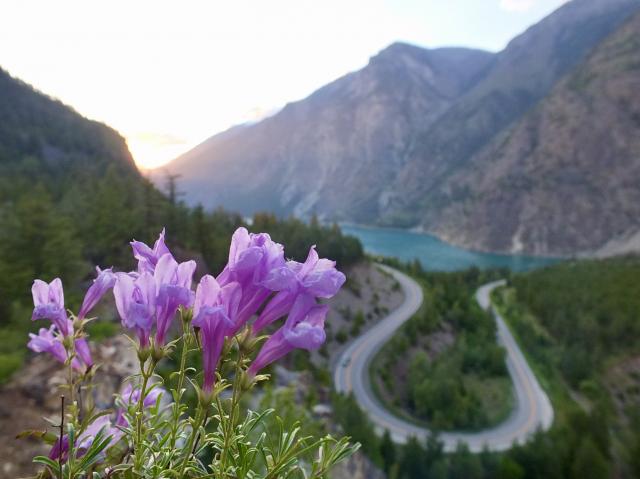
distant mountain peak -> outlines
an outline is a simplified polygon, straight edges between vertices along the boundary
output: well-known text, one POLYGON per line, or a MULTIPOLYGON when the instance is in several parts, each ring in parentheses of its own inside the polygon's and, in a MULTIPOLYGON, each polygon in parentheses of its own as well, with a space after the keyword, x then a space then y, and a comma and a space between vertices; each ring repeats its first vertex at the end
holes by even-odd
POLYGON ((591 231, 576 230, 567 237, 545 235, 545 224, 526 225, 526 220, 510 214, 526 196, 526 188, 534 188, 526 182, 514 186, 501 184, 503 171, 495 168, 494 156, 482 153, 509 139, 509 132, 568 74, 580 65, 598 45, 640 8, 640 0, 573 0, 513 40, 503 51, 496 54, 480 50, 457 47, 429 49, 401 42, 393 43, 373 56, 366 67, 329 83, 305 99, 289 104, 275 115, 257 123, 213 137, 175 161, 170 167, 182 173, 183 189, 190 191, 189 201, 210 207, 221 205, 249 214, 262 209, 305 217, 314 212, 322 219, 421 228, 452 241, 467 244, 475 229, 484 231, 472 245, 481 249, 507 251, 511 249, 544 254, 570 251, 572 243, 578 250, 603 239, 591 231), (485 197, 493 197, 495 188, 514 188, 520 193, 494 209, 500 213, 480 215, 481 224, 468 222, 452 223, 442 212, 451 212, 461 218, 485 197), (468 180, 486 171, 489 177, 478 192, 468 180), (511 231, 506 244, 501 232, 511 231))

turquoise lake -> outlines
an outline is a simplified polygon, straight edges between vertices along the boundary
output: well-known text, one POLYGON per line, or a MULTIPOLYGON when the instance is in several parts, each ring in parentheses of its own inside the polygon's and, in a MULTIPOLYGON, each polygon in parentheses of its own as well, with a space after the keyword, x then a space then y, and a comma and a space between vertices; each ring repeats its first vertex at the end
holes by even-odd
POLYGON ((491 254, 467 250, 446 243, 432 236, 405 230, 347 225, 340 225, 344 233, 358 237, 367 252, 373 254, 394 257, 404 261, 411 261, 417 258, 426 270, 437 271, 452 271, 465 269, 474 266, 485 269, 506 267, 514 271, 524 271, 556 263, 559 259, 516 255, 491 254))

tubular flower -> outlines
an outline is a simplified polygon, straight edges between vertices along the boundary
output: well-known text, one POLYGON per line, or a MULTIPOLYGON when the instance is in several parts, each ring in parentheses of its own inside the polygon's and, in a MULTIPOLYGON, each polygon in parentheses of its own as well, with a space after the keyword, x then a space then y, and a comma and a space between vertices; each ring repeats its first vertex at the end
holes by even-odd
POLYGON ((116 273, 116 282, 113 290, 117 309, 122 321, 123 326, 136 332, 141 347, 145 347, 149 345, 149 339, 153 323, 156 306, 156 284, 153 276, 149 272, 144 272, 134 279, 131 275, 124 273, 116 273))
POLYGON ((148 272, 153 274, 156 266, 160 258, 166 254, 171 254, 165 243, 165 230, 164 227, 154 245, 151 249, 147 244, 135 240, 130 243, 133 250, 134 256, 138 261, 138 273, 148 272))
POLYGON ((116 276, 111 267, 102 271, 99 267, 96 267, 98 275, 89 288, 86 293, 81 307, 78 316, 80 320, 84 319, 91 309, 93 309, 95 306, 108 290, 114 287, 116 280, 116 276))
POLYGON ((51 283, 47 283, 36 278, 32 287, 32 293, 34 305, 34 309, 32 315, 32 320, 45 319, 49 319, 56 325, 58 329, 64 336, 70 336, 73 332, 73 328, 72 323, 67 316, 64 305, 64 294, 61 279, 55 278, 51 283))
POLYGON ((281 268, 272 270, 263 284, 270 289, 278 292, 269 302, 252 327, 256 333, 286 314, 290 310, 298 296, 302 294, 308 294, 318 298, 332 298, 344 283, 346 279, 344 274, 335 268, 335 262, 324 258, 320 259, 314 245, 310 248, 308 256, 304 263, 289 261, 281 268))
POLYGON ((243 227, 237 229, 232 238, 229 255, 229 261, 222 273, 217 278, 219 284, 223 286, 231 282, 238 282, 242 290, 242 300, 240 309, 234 321, 234 334, 254 315, 269 296, 272 291, 269 287, 265 286, 264 282, 274 270, 282 268, 285 264, 284 255, 284 249, 282 245, 271 240, 267 233, 255 234, 250 233, 243 227))
POLYGON ((264 344, 258 355, 249 368, 249 374, 254 375, 268 365, 284 356, 296 348, 311 350, 318 349, 324 342, 326 338, 324 327, 324 322, 329 308, 325 305, 318 305, 310 294, 302 294, 296 299, 285 324, 272 335, 264 344))
MULTIPOLYGON (((28 348, 35 352, 40 353, 44 352, 48 353, 61 363, 64 363, 67 359, 67 352, 60 337, 56 335, 56 328, 53 324, 49 329, 43 328, 40 329, 38 335, 29 332, 30 339, 27 345, 28 348)), ((74 368, 78 370, 82 368, 78 360, 74 360, 74 368)))
POLYGON ((156 285, 157 296, 156 327, 157 328, 156 339, 157 344, 163 345, 164 343, 173 318, 179 306, 192 307, 194 299, 194 294, 191 288, 192 278, 196 268, 196 261, 189 261, 178 264, 170 253, 162 256, 157 262, 154 274, 154 278, 156 285))
MULTIPOLYGON (((137 404, 140 398, 141 391, 139 385, 133 386, 129 381, 122 390, 121 395, 123 401, 127 406, 137 404)), ((166 392, 164 388, 157 386, 148 392, 143 401, 144 408, 149 408, 155 405, 159 396, 162 396, 166 392)), ((125 415, 125 409, 119 408, 116 415, 115 426, 126 427, 130 424, 125 415)))
MULTIPOLYGON (((138 402, 140 398, 141 390, 139 385, 133 386, 129 381, 123 388, 121 395, 126 404, 134 404, 138 402)), ((161 387, 158 386, 148 391, 143 401, 143 405, 146 407, 150 407, 156 404, 157 398, 165 393, 165 390, 161 387)))
POLYGON ((75 340, 75 347, 76 357, 80 359, 87 369, 91 368, 93 366, 93 362, 89 346, 86 338, 82 337, 75 340))
POLYGON ((201 280, 197 288, 194 305, 194 319, 192 323, 200 331, 203 354, 203 391, 208 394, 212 391, 215 381, 215 373, 223 345, 225 337, 234 331, 235 326, 234 319, 237 315, 242 295, 242 291, 239 283, 232 282, 221 287, 214 277, 206 274, 201 280))
MULTIPOLYGON (((85 431, 78 436, 74 446, 76 457, 82 457, 92 445, 95 438, 101 430, 106 436, 111 438, 109 443, 104 451, 118 442, 124 433, 112 425, 111 421, 108 416, 100 416, 92 423, 87 427, 85 431)), ((67 435, 62 437, 62 441, 59 439, 55 442, 49 454, 49 459, 66 461, 68 459, 69 445, 69 440, 67 435)))

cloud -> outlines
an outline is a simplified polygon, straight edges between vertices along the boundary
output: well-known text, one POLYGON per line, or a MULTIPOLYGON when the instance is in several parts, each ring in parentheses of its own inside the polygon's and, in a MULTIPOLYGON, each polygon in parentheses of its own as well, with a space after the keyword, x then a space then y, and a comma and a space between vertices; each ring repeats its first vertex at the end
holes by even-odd
POLYGON ((523 12, 528 10, 534 6, 537 2, 537 0, 500 0, 500 7, 505 10, 513 12, 523 12))
POLYGON ((135 133, 129 136, 130 139, 160 146, 184 145, 188 144, 187 139, 181 137, 170 133, 162 133, 146 131, 135 133))

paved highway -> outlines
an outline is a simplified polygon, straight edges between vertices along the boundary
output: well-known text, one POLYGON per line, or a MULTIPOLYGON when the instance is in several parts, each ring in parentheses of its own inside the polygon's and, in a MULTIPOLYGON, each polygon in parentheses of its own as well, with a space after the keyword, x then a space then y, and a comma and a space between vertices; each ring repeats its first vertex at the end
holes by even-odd
MULTIPOLYGON (((379 265, 397 279, 405 294, 404 302, 376 325, 350 343, 340 356, 334 367, 334 381, 337 392, 352 393, 362 409, 367 412, 380 435, 387 429, 396 443, 405 443, 412 436, 424 440, 431 431, 394 415, 383 407, 372 392, 369 375, 369 367, 373 357, 390 338, 396 330, 418 310, 423 300, 422 289, 416 282, 406 275, 394 269, 379 265)), ((476 299, 483 309, 491 309, 497 324, 498 341, 505 347, 507 354, 507 366, 514 387, 516 399, 513 411, 505 421, 493 428, 475 432, 441 431, 439 437, 447 451, 454 451, 460 441, 466 443, 472 452, 480 452, 484 447, 496 451, 509 449, 514 442, 522 443, 539 428, 546 430, 552 425, 554 414, 549 398, 539 384, 503 319, 490 305, 490 294, 493 289, 504 284, 502 280, 481 286, 476 293, 476 299)))

